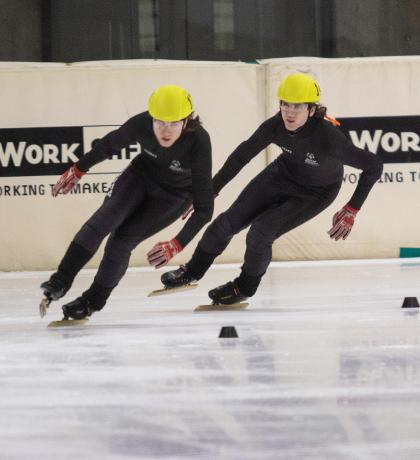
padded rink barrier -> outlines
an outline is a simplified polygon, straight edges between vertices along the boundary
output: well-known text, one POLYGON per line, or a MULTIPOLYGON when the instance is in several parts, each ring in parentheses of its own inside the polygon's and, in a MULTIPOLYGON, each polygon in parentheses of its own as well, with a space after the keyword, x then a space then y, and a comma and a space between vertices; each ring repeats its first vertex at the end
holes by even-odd
MULTIPOLYGON (((9 109, 0 113, 0 156, 2 171, 0 182, 0 200, 1 220, 0 270, 46 270, 55 268, 74 235, 85 221, 99 206, 113 181, 139 151, 139 145, 133 145, 123 151, 120 156, 96 165, 82 180, 76 192, 67 196, 51 197, 51 188, 63 171, 77 158, 76 153, 89 151, 94 140, 117 128, 129 118, 147 109, 148 98, 157 86, 175 83, 186 88, 192 95, 196 112, 211 135, 213 151, 213 172, 217 171, 238 143, 247 137, 265 119, 264 65, 239 63, 131 60, 127 61, 86 62, 70 64, 0 63, 0 82, 3 89, 3 105, 9 109)), ((224 191, 216 203, 215 215, 225 209, 253 176, 265 167, 266 159, 263 151, 224 191)), ((156 242, 174 237, 185 222, 180 220, 142 244, 132 253, 131 266, 147 265, 146 254, 156 242)), ((229 260, 234 259, 243 246, 243 240, 237 239, 222 258, 229 260)), ((189 259, 197 238, 176 259, 177 264, 189 259)), ((101 248, 87 267, 97 267, 102 253, 101 248)))
MULTIPOLYGON (((328 59, 306 57, 262 60, 259 64, 138 60, 71 63, 0 63, 0 80, 3 90, 3 105, 9 109, 0 113, 0 162, 2 169, 0 180, 0 235, 0 270, 50 270, 55 268, 75 233, 100 204, 118 174, 139 151, 138 144, 128 147, 117 157, 95 166, 83 179, 76 193, 52 199, 49 191, 60 175, 75 159, 78 151, 87 152, 94 141, 122 124, 130 117, 146 109, 149 95, 159 85, 173 83, 186 87, 192 93, 196 111, 212 137, 214 174, 236 146, 251 135, 262 121, 277 112, 276 87, 283 76, 294 71, 310 72, 318 79, 322 89, 322 101, 344 125, 359 123, 360 129, 352 129, 347 133, 357 145, 387 156, 383 177, 373 189, 358 216, 350 237, 344 242, 331 241, 327 234, 334 213, 348 201, 356 187, 359 171, 346 167, 342 190, 333 204, 320 215, 276 241, 273 248, 273 260, 307 260, 398 257, 401 247, 420 247, 420 231, 417 217, 420 212, 420 56, 404 57, 328 59)), ((215 216, 227 208, 249 181, 280 153, 279 147, 272 146, 255 158, 222 192, 215 202, 215 216)), ((147 265, 146 253, 157 241, 173 237, 185 223, 180 220, 142 244, 132 253, 131 266, 147 265)), ((244 254, 245 232, 241 232, 217 261, 221 263, 241 262, 244 254)), ((180 265, 189 259, 200 237, 201 232, 173 262, 180 265)), ((102 253, 101 248, 87 267, 97 267, 102 253)))
MULTIPOLYGON (((314 219, 277 240, 273 247, 273 260, 303 260, 377 258, 398 258, 401 247, 420 247, 420 226, 418 218, 420 205, 420 56, 401 57, 328 59, 320 58, 289 58, 264 60, 259 62, 267 66, 266 75, 267 114, 275 113, 278 104, 275 96, 278 83, 285 75, 298 71, 311 73, 319 82, 322 90, 321 101, 328 109, 328 113, 342 122, 342 130, 356 145, 381 155, 385 162, 382 177, 372 190, 357 217, 352 232, 346 241, 335 242, 327 236, 334 213, 349 201, 356 187, 360 171, 346 166, 342 190, 332 205, 314 219), (360 127, 346 130, 346 126, 360 127)), ((272 145, 268 150, 268 158, 272 161, 278 154, 278 148, 272 145)))

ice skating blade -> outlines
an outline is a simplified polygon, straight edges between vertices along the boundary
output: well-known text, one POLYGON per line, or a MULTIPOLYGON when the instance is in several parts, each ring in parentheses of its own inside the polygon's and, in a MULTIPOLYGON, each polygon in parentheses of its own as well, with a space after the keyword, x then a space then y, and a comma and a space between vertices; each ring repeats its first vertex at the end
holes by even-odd
POLYGON ((41 301, 39 307, 40 315, 42 319, 45 316, 47 312, 47 310, 51 302, 51 299, 47 298, 49 297, 44 296, 41 301))
POLYGON ((197 306, 194 310, 194 312, 207 311, 227 311, 240 310, 244 309, 249 306, 249 303, 243 302, 239 303, 237 303, 228 305, 220 304, 211 304, 201 305, 197 306))
POLYGON ((56 321, 53 321, 48 324, 48 327, 61 327, 76 326, 80 326, 85 324, 90 320, 86 318, 87 319, 76 320, 68 319, 64 319, 56 321))
POLYGON ((152 291, 148 294, 148 297, 160 295, 172 294, 173 293, 180 292, 192 289, 198 287, 198 284, 189 284, 183 286, 172 288, 165 288, 152 291))

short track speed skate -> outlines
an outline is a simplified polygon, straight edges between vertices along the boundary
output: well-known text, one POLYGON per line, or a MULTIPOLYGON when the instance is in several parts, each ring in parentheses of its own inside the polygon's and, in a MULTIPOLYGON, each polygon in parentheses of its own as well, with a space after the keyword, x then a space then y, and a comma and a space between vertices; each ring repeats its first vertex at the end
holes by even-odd
POLYGON ((148 295, 148 297, 173 293, 193 289, 199 286, 198 285, 193 277, 189 275, 187 268, 182 265, 177 269, 165 273, 161 276, 161 280, 164 286, 164 288, 152 291, 148 295))
POLYGON ((80 320, 75 320, 63 318, 62 320, 53 321, 48 324, 48 327, 61 327, 76 326, 80 326, 86 324, 89 320, 88 318, 80 320))
POLYGON ((216 304, 216 303, 200 305, 195 308, 193 312, 214 311, 227 311, 242 310, 248 307, 250 303, 242 302, 238 302, 240 303, 230 304, 216 304))
POLYGON ((44 282, 40 285, 44 295, 40 303, 39 308, 41 319, 45 316, 50 305, 52 301, 57 300, 64 296, 68 289, 68 288, 63 282, 53 276, 48 281, 44 282))
POLYGON ((172 288, 166 287, 159 289, 151 291, 148 295, 148 297, 175 293, 193 289, 198 287, 197 283, 193 284, 190 284, 182 286, 172 288))
POLYGON ((240 310, 246 308, 249 304, 241 301, 248 299, 242 294, 237 286, 234 282, 229 282, 224 285, 222 285, 214 289, 209 291, 209 297, 213 300, 213 304, 201 305, 196 307, 194 311, 217 311, 236 310, 240 310))
POLYGON ((77 299, 62 306, 64 316, 62 320, 56 321, 51 322, 47 327, 56 327, 69 326, 82 325, 86 323, 89 319, 89 318, 95 310, 87 299, 83 297, 78 297, 77 299))
POLYGON ((43 318, 46 314, 50 304, 51 304, 52 300, 51 298, 45 295, 41 300, 39 307, 39 310, 41 318, 43 318))

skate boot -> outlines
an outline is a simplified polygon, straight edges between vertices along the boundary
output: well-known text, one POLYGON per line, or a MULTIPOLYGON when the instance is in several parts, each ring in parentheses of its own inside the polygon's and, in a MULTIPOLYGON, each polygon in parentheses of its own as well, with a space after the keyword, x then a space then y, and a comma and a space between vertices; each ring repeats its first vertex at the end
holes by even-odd
POLYGON ((65 295, 68 290, 70 286, 58 277, 54 275, 52 275, 49 280, 42 283, 40 287, 43 291, 44 296, 41 301, 39 307, 40 314, 41 318, 45 316, 48 308, 52 301, 57 300, 65 295))
POLYGON ((65 295, 69 288, 67 284, 66 284, 57 277, 52 276, 48 281, 43 282, 40 286, 44 294, 49 300, 54 301, 59 299, 65 295))
POLYGON ((239 303, 247 299, 247 297, 242 294, 237 286, 234 282, 230 282, 215 288, 209 291, 208 296, 213 300, 214 304, 218 304, 229 305, 239 303))
POLYGON ((188 272, 187 266, 181 265, 178 269, 166 272, 161 277, 161 282, 164 284, 165 288, 174 288, 183 286, 188 285, 196 281, 188 272))
POLYGON ((73 301, 66 304, 62 306, 63 313, 65 319, 69 319, 69 318, 73 319, 78 320, 84 319, 90 316, 96 310, 92 308, 91 302, 85 298, 81 296, 73 301))

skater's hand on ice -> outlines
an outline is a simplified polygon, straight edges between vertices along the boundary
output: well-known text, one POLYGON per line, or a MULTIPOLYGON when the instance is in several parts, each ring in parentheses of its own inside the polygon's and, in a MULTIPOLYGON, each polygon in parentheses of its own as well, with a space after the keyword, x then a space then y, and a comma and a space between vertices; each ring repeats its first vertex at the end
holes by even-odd
POLYGON ((63 174, 54 186, 52 192, 53 197, 56 197, 59 193, 66 194, 72 189, 74 188, 81 178, 85 173, 78 168, 76 164, 74 164, 66 171, 63 174))
POLYGON ((359 210, 351 207, 350 205, 346 204, 342 209, 334 214, 333 219, 333 223, 332 227, 328 232, 331 238, 337 241, 340 239, 346 239, 353 227, 355 218, 359 210))
POLYGON ((155 267, 155 268, 159 268, 165 265, 177 254, 184 248, 181 245, 176 239, 173 239, 169 241, 161 242, 157 243, 147 254, 149 264, 155 267))

